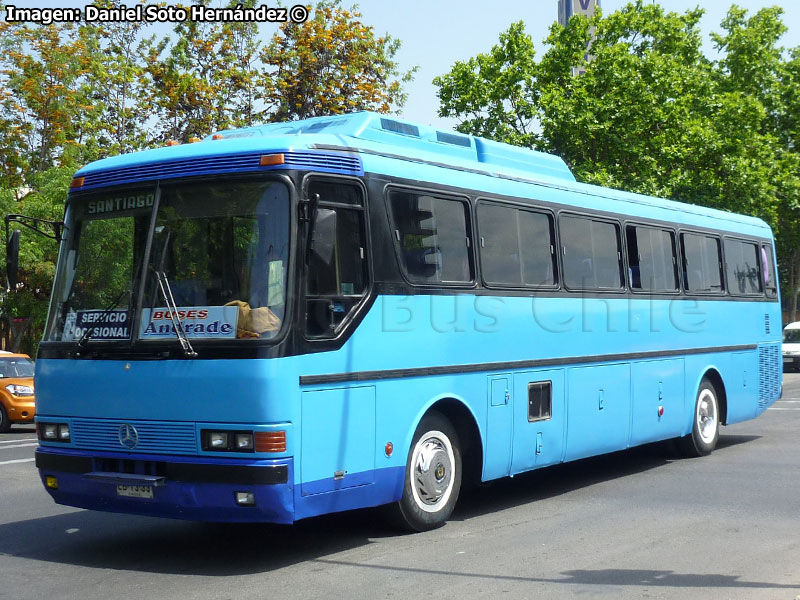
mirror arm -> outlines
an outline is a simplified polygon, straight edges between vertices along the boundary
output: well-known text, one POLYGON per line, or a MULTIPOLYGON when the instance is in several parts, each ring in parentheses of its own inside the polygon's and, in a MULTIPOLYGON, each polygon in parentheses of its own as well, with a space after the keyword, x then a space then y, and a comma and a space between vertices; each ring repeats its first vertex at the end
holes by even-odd
POLYGON ((62 240, 62 235, 64 221, 55 221, 42 219, 19 214, 9 214, 4 217, 5 225, 6 240, 9 240, 9 226, 10 222, 15 222, 43 236, 58 242, 62 240), (52 234, 40 229, 40 225, 50 226, 53 230, 52 234))

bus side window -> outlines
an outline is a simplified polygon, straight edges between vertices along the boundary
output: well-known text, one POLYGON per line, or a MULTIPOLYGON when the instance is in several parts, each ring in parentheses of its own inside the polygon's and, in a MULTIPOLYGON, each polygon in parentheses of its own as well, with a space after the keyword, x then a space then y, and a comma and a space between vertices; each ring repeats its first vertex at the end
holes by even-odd
POLYGON ((777 294, 777 280, 776 280, 772 246, 767 244, 761 244, 762 276, 767 297, 775 297, 777 294))
POLYGON ((309 186, 309 194, 318 193, 320 197, 320 205, 316 212, 306 275, 306 335, 310 338, 328 338, 337 335, 341 325, 354 310, 366 292, 368 285, 365 220, 360 188, 353 185, 316 181, 309 186), (326 206, 326 201, 333 203, 326 206))

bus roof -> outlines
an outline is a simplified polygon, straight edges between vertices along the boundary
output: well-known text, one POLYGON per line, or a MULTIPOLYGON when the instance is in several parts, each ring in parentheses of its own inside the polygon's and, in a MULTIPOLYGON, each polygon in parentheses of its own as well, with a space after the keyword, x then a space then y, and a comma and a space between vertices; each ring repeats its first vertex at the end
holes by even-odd
MULTIPOLYGON (((767 224, 759 218, 577 182, 565 162, 558 156, 451 131, 446 131, 371 112, 359 112, 342 115, 317 117, 300 121, 269 124, 240 129, 220 131, 198 143, 185 144, 112 157, 91 163, 76 173, 76 178, 106 171, 140 171, 149 164, 176 163, 171 175, 191 174, 193 162, 245 154, 312 150, 357 153, 372 167, 381 163, 369 157, 380 157, 425 164, 458 172, 482 175, 513 181, 532 183, 597 198, 717 219, 768 230, 767 224)), ((629 208, 609 206, 608 210, 625 214, 633 211, 629 208)), ((234 164, 222 170, 235 171, 234 164)))

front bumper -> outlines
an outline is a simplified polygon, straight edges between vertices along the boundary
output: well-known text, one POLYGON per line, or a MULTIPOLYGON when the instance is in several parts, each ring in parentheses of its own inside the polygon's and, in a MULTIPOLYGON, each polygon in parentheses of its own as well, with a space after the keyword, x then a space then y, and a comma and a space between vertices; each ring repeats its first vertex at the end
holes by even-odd
POLYGON ((8 395, 4 403, 6 407, 9 419, 12 423, 28 423, 33 422, 36 413, 35 406, 35 400, 31 397, 21 397, 8 395))
POLYGON ((98 454, 68 449, 40 448, 36 451, 36 463, 44 486, 58 504, 88 509, 209 522, 257 522, 292 523, 294 519, 293 460, 289 458, 269 460, 224 459, 108 453, 98 454), (158 483, 152 486, 153 499, 121 497, 111 476, 114 472, 134 480, 139 475, 143 483, 157 479, 158 483), (239 506, 235 500, 235 492, 251 492, 255 498, 255 506, 239 506), (58 488, 47 487, 47 477, 55 477, 58 488))

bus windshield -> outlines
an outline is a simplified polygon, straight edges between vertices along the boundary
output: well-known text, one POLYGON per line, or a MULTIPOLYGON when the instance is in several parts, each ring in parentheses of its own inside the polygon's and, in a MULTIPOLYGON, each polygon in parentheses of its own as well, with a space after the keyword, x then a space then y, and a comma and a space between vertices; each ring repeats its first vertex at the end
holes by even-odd
POLYGON ((57 271, 53 306, 47 340, 70 342, 119 341, 134 338, 150 340, 176 340, 175 324, 178 320, 190 339, 267 339, 278 334, 285 312, 289 243, 289 190, 283 182, 258 180, 238 180, 197 183, 162 184, 157 202, 155 188, 94 196, 72 201, 67 218, 66 240, 57 271), (135 320, 140 284, 145 286, 140 318, 135 320), (157 278, 162 275, 169 290, 169 300, 159 288, 157 278), (150 254, 145 256, 151 230, 150 254), (135 322, 140 324, 137 331, 132 331, 135 322))

